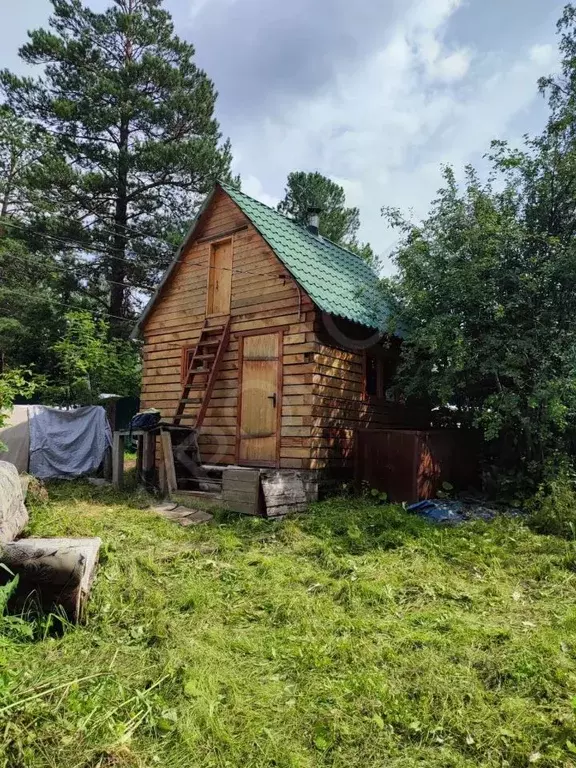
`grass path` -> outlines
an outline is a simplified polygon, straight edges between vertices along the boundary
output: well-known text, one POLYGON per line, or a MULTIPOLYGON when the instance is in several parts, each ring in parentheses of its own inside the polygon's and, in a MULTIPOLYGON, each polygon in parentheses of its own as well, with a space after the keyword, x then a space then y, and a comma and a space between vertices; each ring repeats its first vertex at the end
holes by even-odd
POLYGON ((316 768, 359 768, 576 766, 576 550, 573 543, 532 534, 517 521, 471 524, 454 530, 434 527, 397 509, 341 500, 317 504, 313 515, 276 523, 221 514, 213 525, 183 529, 138 507, 138 499, 78 483, 51 488, 50 501, 32 510, 32 535, 100 535, 105 545, 88 624, 57 637, 22 637, 19 626, 4 618, 0 634, 0 763, 7 768, 93 768, 111 766, 179 768, 316 768))

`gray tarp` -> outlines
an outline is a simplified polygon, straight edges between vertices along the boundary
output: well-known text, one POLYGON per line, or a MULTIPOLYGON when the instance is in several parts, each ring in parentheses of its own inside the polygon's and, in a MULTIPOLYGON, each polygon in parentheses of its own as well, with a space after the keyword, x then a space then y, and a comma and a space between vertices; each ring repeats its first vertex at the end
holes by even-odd
POLYGON ((8 416, 4 426, 0 428, 0 443, 4 443, 8 450, 7 452, 0 449, 0 460, 8 462, 16 466, 18 472, 27 472, 29 459, 29 431, 28 414, 29 406, 23 405, 16 405, 8 416))
POLYGON ((29 472, 42 479, 53 478, 70 478, 94 472, 103 461, 106 449, 111 445, 111 433, 104 409, 100 406, 88 406, 68 411, 36 405, 29 407, 30 448, 29 472))

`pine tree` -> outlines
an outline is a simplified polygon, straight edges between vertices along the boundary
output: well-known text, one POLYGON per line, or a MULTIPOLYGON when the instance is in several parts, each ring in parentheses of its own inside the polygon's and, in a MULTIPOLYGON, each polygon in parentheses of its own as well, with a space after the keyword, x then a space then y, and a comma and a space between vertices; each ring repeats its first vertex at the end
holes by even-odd
MULTIPOLYGON (((8 104, 18 115, 27 117, 52 136, 56 150, 34 173, 32 183, 53 207, 49 220, 51 233, 78 240, 93 257, 93 280, 101 291, 103 278, 108 282, 108 313, 118 317, 128 317, 134 309, 135 291, 131 284, 153 287, 169 257, 169 253, 192 218, 200 200, 217 178, 230 180, 231 147, 228 140, 222 141, 214 110, 217 94, 209 77, 194 64, 194 47, 175 36, 171 17, 162 7, 162 0, 114 0, 104 13, 95 13, 78 0, 51 0, 54 9, 48 28, 29 32, 29 41, 19 52, 24 62, 44 68, 39 78, 19 77, 7 71, 0 72, 0 84, 8 104)), ((114 335, 121 335, 127 326, 121 322, 112 327, 114 335)))
POLYGON ((334 242, 338 243, 355 242, 358 229, 360 224, 358 208, 351 207, 347 209, 344 188, 317 172, 310 172, 299 171, 288 174, 284 199, 278 205, 278 210, 292 218, 300 224, 306 225, 309 207, 320 209, 320 233, 334 242))
POLYGON ((355 207, 347 207, 344 188, 318 172, 290 172, 287 179, 284 199, 279 202, 277 209, 302 225, 306 225, 310 208, 320 209, 319 220, 319 231, 322 236, 353 251, 368 263, 376 263, 376 257, 369 243, 358 243, 357 234, 360 224, 359 208, 355 207))

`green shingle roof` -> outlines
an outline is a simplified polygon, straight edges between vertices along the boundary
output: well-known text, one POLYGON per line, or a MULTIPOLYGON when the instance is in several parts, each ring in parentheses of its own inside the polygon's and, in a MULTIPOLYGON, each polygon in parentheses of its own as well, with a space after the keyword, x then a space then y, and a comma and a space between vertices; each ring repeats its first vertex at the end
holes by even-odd
POLYGON ((380 289, 378 276, 359 256, 319 236, 314 236, 304 227, 287 218, 279 212, 227 185, 220 185, 252 223, 292 275, 321 310, 373 328, 382 328, 386 318, 386 306, 380 289))
MULTIPOLYGON (((303 227, 271 208, 227 185, 219 184, 222 188, 239 207, 265 240, 292 275, 321 310, 376 329, 383 329, 387 316, 387 308, 379 287, 379 280, 375 272, 359 256, 319 236, 315 236, 303 227)), ((209 206, 219 185, 217 185, 201 207, 187 236, 164 275, 156 291, 146 306, 131 334, 133 338, 137 337, 145 321, 159 297, 172 272, 180 262, 183 253, 203 214, 209 206)))

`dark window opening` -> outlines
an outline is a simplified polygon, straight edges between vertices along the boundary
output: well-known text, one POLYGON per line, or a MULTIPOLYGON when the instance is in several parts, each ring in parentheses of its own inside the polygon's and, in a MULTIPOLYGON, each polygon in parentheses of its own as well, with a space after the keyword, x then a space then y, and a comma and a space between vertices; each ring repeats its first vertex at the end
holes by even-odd
POLYGON ((366 354, 365 365, 365 395, 369 397, 373 397, 390 401, 396 399, 392 389, 394 382, 397 365, 398 361, 397 356, 389 355, 377 356, 370 354, 366 354))
POLYGON ((367 395, 374 396, 378 396, 378 377, 379 360, 372 356, 368 355, 366 361, 366 375, 365 390, 367 395))

